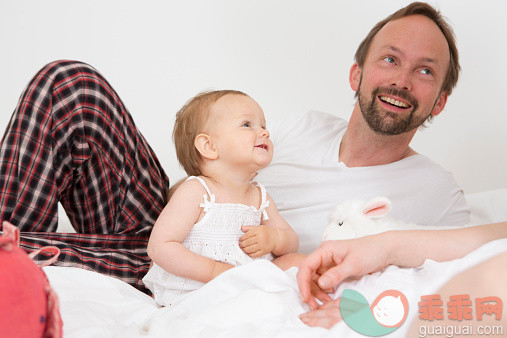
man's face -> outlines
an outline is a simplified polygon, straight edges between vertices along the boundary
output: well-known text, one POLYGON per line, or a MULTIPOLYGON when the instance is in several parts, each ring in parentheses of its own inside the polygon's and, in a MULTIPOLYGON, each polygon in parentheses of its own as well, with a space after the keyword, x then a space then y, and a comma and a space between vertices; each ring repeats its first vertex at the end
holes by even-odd
POLYGON ((418 127, 431 115, 438 115, 444 107, 447 99, 447 93, 440 93, 447 72, 450 58, 448 44, 443 34, 435 23, 428 18, 420 15, 414 15, 387 23, 377 34, 371 44, 362 70, 356 65, 351 68, 351 86, 357 91, 359 105, 363 116, 370 128, 376 132, 387 135, 397 135, 413 130, 418 127))

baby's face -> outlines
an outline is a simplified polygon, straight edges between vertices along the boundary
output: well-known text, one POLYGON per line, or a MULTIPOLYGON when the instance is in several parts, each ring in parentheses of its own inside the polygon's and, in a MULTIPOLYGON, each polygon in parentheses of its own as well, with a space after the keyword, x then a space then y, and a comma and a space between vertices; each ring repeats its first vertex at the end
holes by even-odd
POLYGON ((211 108, 211 115, 207 125, 210 135, 213 139, 218 151, 218 160, 224 161, 236 170, 245 170, 252 171, 252 174, 265 167, 271 162, 273 154, 273 145, 269 137, 269 133, 266 128, 266 123, 263 112, 258 103, 248 96, 240 95, 226 95, 218 100, 211 108))

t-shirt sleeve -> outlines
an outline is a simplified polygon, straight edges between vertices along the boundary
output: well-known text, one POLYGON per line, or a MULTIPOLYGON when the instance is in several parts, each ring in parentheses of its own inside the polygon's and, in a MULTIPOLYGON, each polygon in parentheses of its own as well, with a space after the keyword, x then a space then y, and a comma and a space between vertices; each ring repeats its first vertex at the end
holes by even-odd
POLYGON ((433 225, 450 226, 461 226, 470 224, 470 216, 471 210, 465 198, 463 190, 457 182, 452 174, 433 161, 428 159, 428 170, 426 173, 427 178, 424 183, 429 187, 427 193, 426 200, 434 202, 435 211, 439 210, 435 215, 433 225))
POLYGON ((464 194, 462 190, 458 189, 449 199, 449 206, 441 216, 435 223, 435 225, 452 226, 459 226, 466 225, 470 224, 470 214, 471 210, 465 198, 464 194))
POLYGON ((470 224, 470 210, 462 189, 458 184, 452 174, 424 155, 416 155, 393 164, 376 168, 376 174, 385 181, 383 185, 376 184, 377 192, 384 191, 393 202, 393 209, 392 216, 406 222, 431 226, 460 226, 470 224))

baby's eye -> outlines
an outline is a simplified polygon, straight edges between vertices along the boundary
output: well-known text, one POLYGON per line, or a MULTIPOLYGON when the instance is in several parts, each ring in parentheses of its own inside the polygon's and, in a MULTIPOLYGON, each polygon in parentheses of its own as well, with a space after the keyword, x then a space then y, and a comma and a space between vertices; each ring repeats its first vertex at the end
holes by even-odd
POLYGON ((383 60, 389 63, 395 63, 395 59, 394 58, 390 56, 387 56, 382 59, 383 60))
POLYGON ((251 123, 249 122, 244 122, 242 125, 242 127, 248 127, 246 128, 251 127, 251 123))

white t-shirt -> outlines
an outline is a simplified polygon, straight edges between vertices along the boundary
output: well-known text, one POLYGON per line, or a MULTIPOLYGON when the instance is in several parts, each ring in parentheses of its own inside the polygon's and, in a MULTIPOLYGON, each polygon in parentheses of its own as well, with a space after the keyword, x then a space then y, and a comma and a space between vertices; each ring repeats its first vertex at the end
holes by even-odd
POLYGON ((470 212, 462 191, 455 181, 452 175, 427 157, 422 155, 414 155, 396 162, 385 165, 365 167, 348 167, 339 160, 339 147, 347 126, 346 121, 326 113, 311 111, 301 117, 284 124, 274 134, 274 157, 270 166, 260 171, 255 180, 264 185, 276 203, 281 215, 296 231, 300 240, 300 252, 308 254, 317 248, 320 243, 323 230, 327 224, 329 214, 335 205, 349 199, 369 199, 380 196, 389 197, 393 204, 391 216, 400 220, 421 225, 468 225, 470 212))

